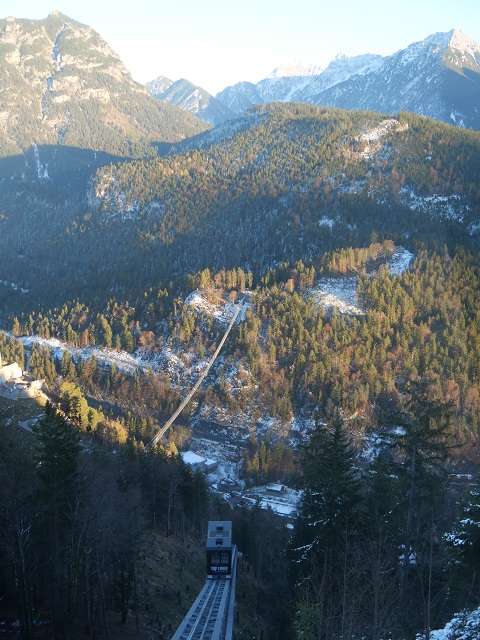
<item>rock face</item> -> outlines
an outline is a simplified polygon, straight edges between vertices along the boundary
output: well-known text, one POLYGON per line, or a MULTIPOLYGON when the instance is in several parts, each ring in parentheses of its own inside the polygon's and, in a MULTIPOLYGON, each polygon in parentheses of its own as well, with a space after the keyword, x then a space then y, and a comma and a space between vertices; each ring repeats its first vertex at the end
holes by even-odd
POLYGON ((255 103, 264 103, 276 101, 295 101, 356 110, 368 110, 383 113, 397 113, 402 110, 410 111, 465 128, 480 130, 480 46, 459 30, 453 30, 447 33, 436 33, 388 57, 365 55, 352 58, 338 57, 319 73, 283 76, 279 72, 255 84, 243 82, 226 88, 215 97, 238 115, 255 103))
POLYGON ((58 12, 54 12, 43 20, 22 20, 11 17, 0 21, 0 158, 17 158, 16 171, 44 181, 51 178, 54 148, 67 147, 90 151, 87 161, 95 163, 96 153, 109 154, 116 157, 135 157, 157 153, 150 143, 176 141, 204 130, 206 126, 196 118, 178 109, 155 101, 143 86, 133 80, 117 55, 93 29, 77 22, 58 12))
POLYGON ((15 382, 22 379, 23 373, 21 369, 17 363, 9 364, 9 365, 1 363, 1 356, 0 359, 0 386, 4 386, 11 382, 15 382))
POLYGON ((150 92, 155 98, 178 107, 197 116, 204 121, 214 126, 234 117, 234 112, 202 88, 184 79, 173 82, 162 76, 146 85, 150 92))
POLYGON ((352 109, 364 109, 384 113, 396 113, 401 110, 410 111, 465 128, 480 129, 480 46, 459 31, 454 30, 448 33, 437 33, 400 51, 386 59, 378 69, 362 75, 353 75, 347 80, 325 89, 309 99, 314 104, 352 109))

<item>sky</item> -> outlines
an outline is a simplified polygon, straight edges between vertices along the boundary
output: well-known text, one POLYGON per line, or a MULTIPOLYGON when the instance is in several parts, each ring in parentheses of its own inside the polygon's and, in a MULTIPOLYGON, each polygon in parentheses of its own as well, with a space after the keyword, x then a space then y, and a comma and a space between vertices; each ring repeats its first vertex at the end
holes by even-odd
POLYGON ((256 82, 266 77, 279 65, 295 60, 324 67, 339 53, 351 56, 369 53, 389 55, 434 33, 458 28, 480 44, 480 0, 404 0, 397 2, 381 0, 203 0, 137 0, 133 2, 108 0, 2 0, 0 18, 11 16, 18 18, 45 19, 54 9, 93 28, 119 56, 136 81, 144 83, 162 75, 172 80, 186 78, 214 95, 224 88, 240 81, 256 82))

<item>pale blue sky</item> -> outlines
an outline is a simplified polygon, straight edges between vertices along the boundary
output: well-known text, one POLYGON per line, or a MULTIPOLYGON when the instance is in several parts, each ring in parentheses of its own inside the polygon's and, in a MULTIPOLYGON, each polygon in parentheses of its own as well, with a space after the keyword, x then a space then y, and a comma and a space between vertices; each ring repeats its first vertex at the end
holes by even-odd
POLYGON ((404 0, 393 2, 382 0, 243 0, 138 0, 131 2, 103 0, 2 0, 0 18, 8 17, 42 19, 56 9, 76 20, 94 28, 119 55, 136 81, 145 82, 163 74, 173 80, 184 77, 214 94, 225 87, 241 80, 255 82, 266 76, 279 65, 296 58, 309 63, 324 65, 339 52, 352 56, 367 53, 391 54, 436 32, 459 28, 480 44, 480 0, 404 0))

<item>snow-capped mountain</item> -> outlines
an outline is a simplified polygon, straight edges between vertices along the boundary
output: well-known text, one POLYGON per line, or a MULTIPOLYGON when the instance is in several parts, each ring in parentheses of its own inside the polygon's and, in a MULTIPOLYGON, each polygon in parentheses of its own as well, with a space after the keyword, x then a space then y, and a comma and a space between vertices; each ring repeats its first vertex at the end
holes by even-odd
POLYGON ((311 83, 314 78, 318 78, 324 70, 319 66, 304 64, 298 61, 294 61, 280 65, 266 78, 255 84, 247 82, 241 82, 225 89, 218 94, 216 98, 230 108, 235 115, 241 114, 253 104, 258 103, 266 103, 276 101, 294 101, 297 94, 302 91, 311 83))
POLYGON ((270 74, 269 78, 283 78, 288 77, 311 76, 321 74, 325 67, 322 67, 310 64, 306 64, 296 59, 289 62, 283 63, 270 74))
POLYGON ((173 82, 162 76, 146 84, 147 88, 154 97, 174 105, 194 114, 209 124, 217 125, 238 116, 246 111, 252 104, 275 101, 292 101, 294 94, 305 87, 313 77, 316 77, 324 70, 320 67, 301 63, 298 59, 291 62, 282 64, 273 71, 268 78, 261 81, 256 85, 248 82, 242 82, 235 85, 239 92, 233 92, 230 98, 221 99, 223 92, 214 97, 203 89, 184 79, 173 82))
POLYGON ((351 109, 364 109, 378 112, 395 113, 401 110, 406 110, 463 127, 480 129, 480 46, 457 29, 446 33, 437 33, 400 51, 384 60, 379 68, 363 74, 354 74, 348 79, 324 89, 307 100, 313 104, 351 109))
POLYGON ((257 85, 246 81, 235 84, 233 87, 228 87, 214 96, 221 102, 231 109, 236 115, 239 115, 248 109, 251 105, 264 102, 263 98, 257 85))
POLYGON ((353 57, 338 56, 322 71, 314 68, 302 74, 294 64, 292 70, 283 73, 282 66, 265 79, 255 84, 242 82, 225 89, 215 96, 235 113, 240 114, 254 103, 263 103, 275 101, 297 101, 349 109, 363 109, 387 113, 396 113, 401 110, 407 110, 463 127, 480 129, 480 46, 461 31, 456 29, 446 33, 436 33, 390 56, 385 57, 369 54, 353 57))
POLYGON ((323 68, 312 65, 305 65, 295 60, 290 63, 285 63, 276 68, 269 77, 257 83, 256 87, 262 97, 262 102, 283 101, 293 101, 295 94, 309 84, 312 78, 317 76, 323 72, 323 68))
POLYGON ((293 100, 303 102, 309 102, 313 96, 335 85, 348 80, 353 76, 362 76, 378 70, 385 63, 385 58, 379 55, 369 54, 351 57, 340 54, 338 54, 334 60, 329 64, 321 74, 317 75, 310 80, 304 89, 300 89, 294 94, 293 100))
POLYGON ((154 80, 147 83, 146 82, 146 86, 149 91, 154 97, 158 97, 168 90, 169 87, 175 82, 164 76, 159 76, 154 80))
POLYGON ((181 79, 174 82, 164 76, 160 76, 145 85, 153 97, 161 101, 173 105, 193 114, 205 122, 216 126, 245 112, 252 104, 265 102, 252 83, 246 82, 238 83, 242 88, 237 97, 233 98, 232 102, 233 108, 217 97, 213 96, 205 90, 185 79, 181 79))

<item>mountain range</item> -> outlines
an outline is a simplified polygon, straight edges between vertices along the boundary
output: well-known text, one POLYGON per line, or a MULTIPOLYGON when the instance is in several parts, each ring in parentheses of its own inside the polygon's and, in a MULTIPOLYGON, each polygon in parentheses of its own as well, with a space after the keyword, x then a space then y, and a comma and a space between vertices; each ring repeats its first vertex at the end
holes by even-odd
POLYGON ((7 258, 0 274, 7 281, 32 285, 34 269, 48 264, 39 288, 42 297, 52 274, 70 273, 73 295, 103 272, 101 289, 113 279, 131 281, 171 278, 197 268, 241 265, 264 270, 279 261, 308 257, 348 241, 361 225, 364 236, 383 227, 399 231, 392 211, 425 211, 446 221, 450 214, 469 236, 478 236, 477 134, 414 119, 408 124, 400 99, 395 104, 396 117, 385 118, 387 96, 392 103, 399 92, 423 101, 422 114, 434 106, 438 117, 455 113, 455 124, 466 126, 477 116, 480 47, 458 31, 437 35, 385 59, 373 54, 354 58, 337 57, 326 69, 283 66, 254 86, 245 82, 223 91, 215 99, 185 80, 174 82, 161 76, 147 88, 134 81, 116 54, 94 30, 56 11, 42 21, 8 18, 0 22, 0 184, 4 209, 0 217, 0 247, 7 258), (335 95, 340 100, 359 98, 349 116, 319 105, 321 96, 335 95), (126 254, 150 264, 141 275, 125 271, 126 254), (384 114, 374 114, 362 86, 370 87, 384 114), (106 247, 114 236, 125 247, 120 256, 106 247), (191 108, 218 123, 214 128, 184 109, 191 108), (447 99, 466 102, 462 108, 445 107, 447 99), (166 98, 181 103, 183 108, 165 102, 166 98), (452 161, 457 164, 455 177, 450 174, 452 161), (159 164, 148 162, 162 155, 159 164), (83 245, 82 256, 74 253, 83 245))
POLYGON ((89 179, 100 166, 121 160, 153 157, 168 150, 170 144, 191 137, 223 122, 232 121, 255 104, 283 101, 391 113, 407 110, 467 128, 480 129, 480 46, 458 30, 433 35, 388 57, 370 54, 349 58, 340 55, 324 69, 295 63, 280 66, 268 77, 255 84, 243 82, 227 88, 214 96, 185 79, 173 81, 161 76, 144 86, 134 81, 118 56, 92 28, 55 11, 43 20, 27 20, 10 17, 0 21, 0 182, 6 190, 18 183, 60 187, 69 192, 84 192, 89 179))
POLYGON ((214 97, 205 90, 185 79, 181 79, 174 82, 163 76, 160 76, 153 81, 146 84, 147 88, 153 96, 161 101, 177 106, 186 111, 196 115, 208 124, 216 125, 235 117, 236 113, 222 102, 214 97))
MULTIPOLYGON (((459 30, 455 29, 447 33, 436 33, 389 56, 367 54, 350 58, 339 55, 324 69, 296 64, 280 67, 268 77, 256 83, 242 82, 226 88, 213 97, 197 87, 194 90, 202 92, 203 106, 209 102, 220 103, 228 110, 224 118, 231 112, 238 115, 246 111, 252 104, 279 101, 297 101, 320 105, 393 114, 406 110, 465 128, 480 129, 480 45, 459 30)), ((208 120, 202 115, 203 109, 183 91, 180 100, 169 92, 168 97, 157 93, 158 97, 183 108, 217 125, 223 117, 218 111, 215 119, 208 120)))

